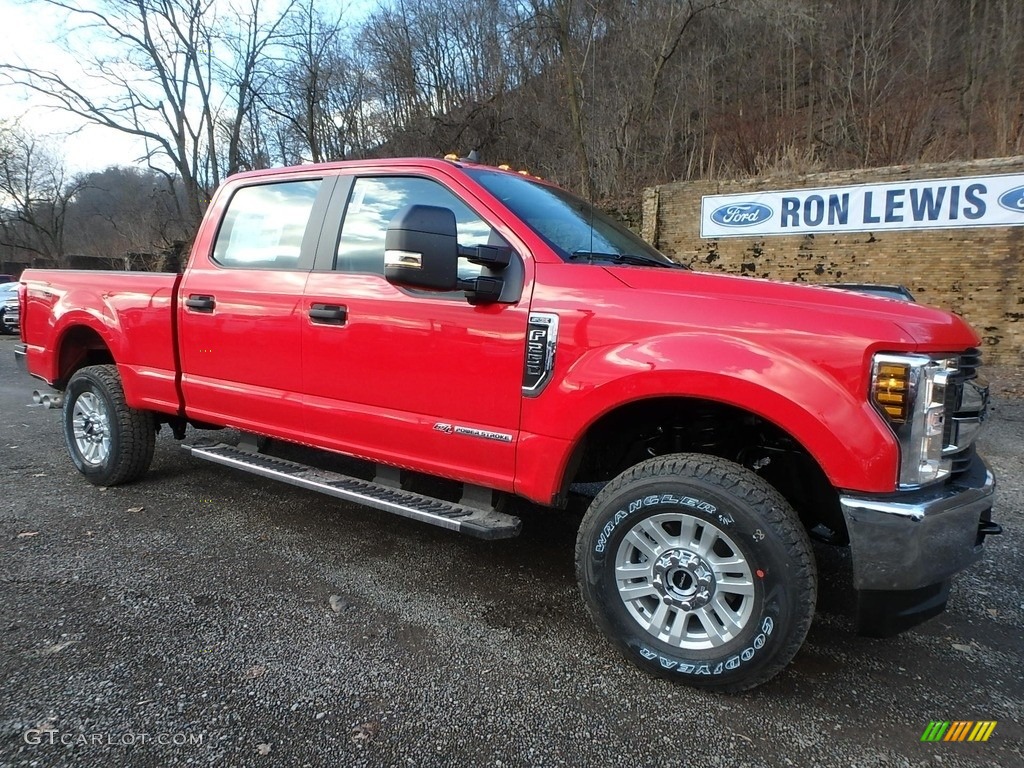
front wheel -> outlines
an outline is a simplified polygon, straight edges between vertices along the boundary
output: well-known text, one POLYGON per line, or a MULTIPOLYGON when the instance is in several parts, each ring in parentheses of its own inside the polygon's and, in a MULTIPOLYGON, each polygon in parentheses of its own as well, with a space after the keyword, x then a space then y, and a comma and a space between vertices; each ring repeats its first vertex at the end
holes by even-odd
POLYGON ((792 507, 772 486, 747 469, 721 458, 694 454, 679 454, 647 460, 616 477, 594 500, 582 522, 576 546, 577 575, 586 605, 596 624, 627 658, 651 673, 700 687, 723 691, 742 691, 763 683, 783 669, 800 649, 812 620, 816 596, 816 572, 810 543, 792 507))
POLYGON ((153 456, 155 444, 155 423, 151 413, 131 408, 126 403, 120 377, 115 365, 97 365, 80 369, 70 379, 65 394, 63 408, 63 429, 67 448, 74 465, 91 483, 101 486, 112 486, 135 480, 147 471, 153 456))

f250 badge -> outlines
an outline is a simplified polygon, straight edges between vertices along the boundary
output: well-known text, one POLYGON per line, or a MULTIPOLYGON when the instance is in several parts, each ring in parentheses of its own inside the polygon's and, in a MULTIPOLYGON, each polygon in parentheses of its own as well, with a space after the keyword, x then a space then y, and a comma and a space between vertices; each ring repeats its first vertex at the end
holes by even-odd
POLYGON ((530 313, 526 337, 526 351, 522 391, 525 396, 534 397, 540 394, 550 379, 553 372, 557 342, 559 319, 558 314, 546 313, 530 313))

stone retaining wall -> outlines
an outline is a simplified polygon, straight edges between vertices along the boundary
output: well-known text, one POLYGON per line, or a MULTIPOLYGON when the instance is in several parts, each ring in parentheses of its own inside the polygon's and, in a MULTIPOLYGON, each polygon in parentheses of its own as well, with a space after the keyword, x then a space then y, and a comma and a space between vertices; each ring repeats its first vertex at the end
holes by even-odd
POLYGON ((643 236, 663 252, 698 269, 721 271, 789 281, 898 283, 908 286, 920 302, 947 308, 964 316, 983 336, 986 362, 1008 369, 1021 369, 1024 359, 1024 227, 985 228, 898 232, 855 233, 703 240, 699 236, 701 197, 706 195, 995 174, 1024 172, 1024 156, 968 162, 894 167, 802 175, 761 177, 740 181, 710 181, 667 184, 645 190, 643 202, 643 236))

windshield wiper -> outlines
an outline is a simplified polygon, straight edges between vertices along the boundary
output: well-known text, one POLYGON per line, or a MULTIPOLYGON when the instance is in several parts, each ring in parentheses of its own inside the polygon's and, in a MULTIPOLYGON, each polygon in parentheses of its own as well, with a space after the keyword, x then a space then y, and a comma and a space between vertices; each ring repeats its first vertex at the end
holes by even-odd
POLYGON ((584 251, 575 251, 568 257, 572 261, 584 261, 588 263, 599 261, 639 266, 652 266, 677 269, 689 269, 684 265, 670 261, 662 261, 650 256, 639 254, 621 254, 584 251))

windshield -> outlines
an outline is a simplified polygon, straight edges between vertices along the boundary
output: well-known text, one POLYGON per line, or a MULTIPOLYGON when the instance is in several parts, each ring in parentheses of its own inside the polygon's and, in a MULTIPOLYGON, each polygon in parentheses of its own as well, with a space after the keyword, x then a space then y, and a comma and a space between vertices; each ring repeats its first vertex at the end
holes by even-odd
POLYGON ((566 261, 584 261, 605 260, 636 265, 649 262, 654 266, 681 266, 653 248, 627 228, 581 199, 566 191, 536 182, 519 175, 480 169, 465 169, 467 173, 503 203, 535 232, 566 261))

